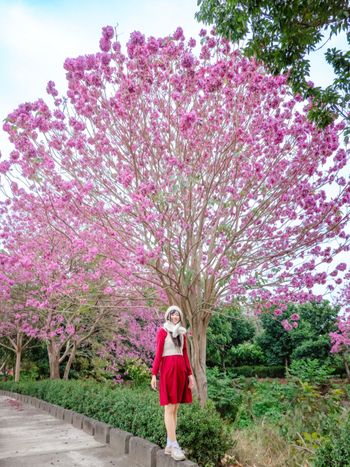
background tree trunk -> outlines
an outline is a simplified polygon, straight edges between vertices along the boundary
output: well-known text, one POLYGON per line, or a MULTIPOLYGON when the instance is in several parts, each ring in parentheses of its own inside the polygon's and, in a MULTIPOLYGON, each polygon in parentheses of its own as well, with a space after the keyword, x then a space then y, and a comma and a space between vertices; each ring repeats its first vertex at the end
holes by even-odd
POLYGON ((22 352, 21 348, 16 350, 16 355, 15 372, 15 382, 19 382, 20 378, 21 360, 21 356, 22 352))
POLYGON ((50 372, 50 379, 60 379, 59 365, 59 361, 60 355, 56 348, 54 343, 50 342, 49 342, 47 346, 49 360, 50 372))
POLYGON ((23 336, 22 332, 18 331, 17 334, 15 348, 16 357, 15 368, 15 374, 14 372, 15 378, 15 382, 19 382, 20 379, 21 361, 23 346, 22 347, 23 341, 23 336))
POLYGON ((346 372, 348 381, 350 384, 350 372, 349 365, 347 359, 347 355, 348 354, 344 353, 343 352, 342 357, 346 372))
POLYGON ((71 367, 76 355, 76 353, 77 347, 75 343, 74 345, 71 352, 69 356, 69 358, 65 367, 63 378, 64 380, 68 380, 71 367))

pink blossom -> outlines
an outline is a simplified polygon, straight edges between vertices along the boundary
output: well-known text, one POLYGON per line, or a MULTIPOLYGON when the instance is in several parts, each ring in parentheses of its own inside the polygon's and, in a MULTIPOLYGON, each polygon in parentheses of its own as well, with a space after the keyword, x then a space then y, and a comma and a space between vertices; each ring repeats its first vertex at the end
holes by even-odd
POLYGON ((183 132, 191 128, 197 120, 197 116, 195 112, 193 111, 192 111, 185 114, 181 117, 180 126, 183 132))
POLYGON ((286 331, 288 331, 292 330, 293 326, 288 322, 290 321, 286 320, 287 319, 281 321, 281 324, 286 331))
POLYGON ((177 40, 184 40, 184 36, 183 29, 180 27, 178 27, 175 32, 173 36, 174 39, 177 40))
POLYGON ((103 52, 107 52, 111 49, 111 45, 112 45, 110 40, 109 40, 104 37, 103 36, 100 40, 100 48, 103 52))
POLYGON ((46 89, 48 94, 53 95, 51 96, 56 97, 58 94, 58 92, 55 87, 55 83, 53 81, 49 81, 46 89))
POLYGON ((184 68, 191 68, 193 66, 194 62, 194 58, 192 54, 188 53, 186 53, 183 58, 181 63, 184 68))
POLYGON ((114 30, 112 26, 105 26, 107 27, 103 27, 102 30, 103 37, 108 40, 111 40, 114 36, 114 30))

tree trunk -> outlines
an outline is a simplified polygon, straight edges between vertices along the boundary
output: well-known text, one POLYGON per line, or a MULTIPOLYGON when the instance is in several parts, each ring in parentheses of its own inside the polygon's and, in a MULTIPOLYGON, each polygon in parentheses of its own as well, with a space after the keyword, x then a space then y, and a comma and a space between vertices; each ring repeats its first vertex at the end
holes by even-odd
POLYGON ((0 367, 0 372, 6 374, 7 372, 7 365, 9 358, 10 357, 6 356, 0 367))
POLYGON ((207 389, 206 366, 206 357, 207 327, 208 325, 199 318, 195 318, 192 324, 191 361, 193 371, 195 379, 195 392, 202 407, 207 399, 207 389))
POLYGON ((347 376, 348 381, 350 384, 350 371, 346 353, 343 353, 342 356, 343 361, 345 368, 347 376))
POLYGON ((47 346, 49 360, 50 372, 50 379, 60 379, 59 364, 59 360, 60 354, 58 350, 56 348, 55 344, 51 342, 49 342, 47 346))
POLYGON ((16 350, 16 355, 15 372, 15 382, 19 382, 20 378, 21 360, 21 350, 16 350))
POLYGON ((76 355, 77 346, 74 344, 73 348, 70 354, 69 358, 65 367, 63 379, 66 380, 68 380, 71 367, 76 355))

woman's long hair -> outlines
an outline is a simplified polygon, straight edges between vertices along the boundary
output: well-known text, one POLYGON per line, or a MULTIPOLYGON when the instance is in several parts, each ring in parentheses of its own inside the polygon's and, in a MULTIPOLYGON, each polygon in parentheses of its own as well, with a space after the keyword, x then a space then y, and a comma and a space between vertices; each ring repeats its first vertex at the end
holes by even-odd
MULTIPOLYGON (((180 348, 182 347, 183 337, 184 336, 179 335, 175 337, 174 337, 172 332, 170 331, 168 331, 173 342, 175 346, 175 347, 180 348)), ((172 311, 171 311, 167 317, 167 320, 171 322, 172 324, 171 318, 172 314, 177 313, 179 314, 180 320, 180 325, 184 327, 184 325, 182 317, 180 313, 176 310, 172 311)))

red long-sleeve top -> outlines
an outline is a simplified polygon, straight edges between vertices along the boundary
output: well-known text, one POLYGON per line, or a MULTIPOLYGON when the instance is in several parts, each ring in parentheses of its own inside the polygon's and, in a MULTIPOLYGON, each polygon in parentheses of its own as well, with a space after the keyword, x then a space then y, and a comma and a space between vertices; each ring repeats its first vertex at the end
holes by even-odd
MULTIPOLYGON (((164 328, 160 328, 157 333, 157 339, 156 337, 157 344, 156 349, 156 353, 152 368, 152 375, 158 376, 158 374, 162 358, 164 347, 164 343, 167 336, 167 332, 164 328)), ((187 346, 186 335, 183 335, 183 359, 184 357, 187 372, 187 376, 192 375, 192 370, 190 364, 187 350, 187 346)), ((163 357, 166 358, 168 357, 163 357)))

